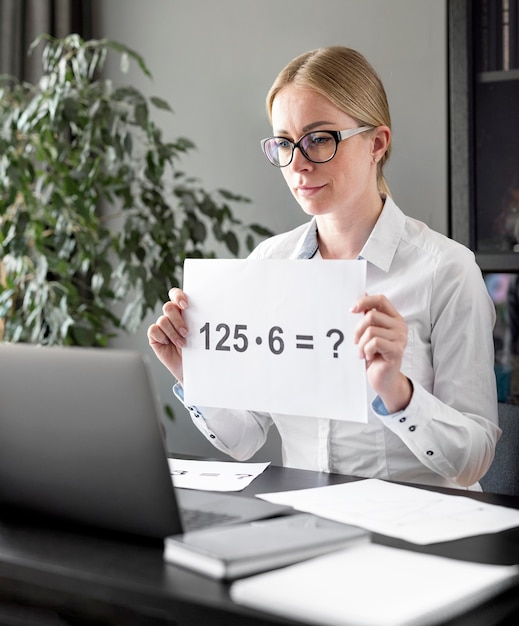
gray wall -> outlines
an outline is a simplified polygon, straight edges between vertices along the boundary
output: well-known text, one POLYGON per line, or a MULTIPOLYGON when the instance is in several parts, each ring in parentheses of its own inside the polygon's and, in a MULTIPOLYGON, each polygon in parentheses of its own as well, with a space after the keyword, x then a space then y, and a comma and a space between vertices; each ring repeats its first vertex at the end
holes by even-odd
MULTIPOLYGON (((98 36, 119 40, 142 54, 154 77, 152 82, 131 70, 129 79, 142 90, 170 101, 176 115, 156 115, 167 137, 187 136, 196 143, 198 150, 182 162, 183 169, 200 178, 208 189, 223 187, 253 199, 251 205, 240 209, 243 220, 261 222, 279 233, 306 220, 282 181, 281 174, 265 161, 258 140, 270 133, 264 107, 265 94, 278 71, 295 55, 320 46, 340 44, 356 48, 375 66, 386 86, 393 119, 393 154, 386 173, 393 196, 403 211, 428 223, 433 228, 445 233, 447 228, 447 44, 445 0, 209 0, 98 0, 98 36)), ((176 422, 167 424, 169 448, 174 451, 220 457, 195 429, 182 406, 172 403, 176 412, 176 422)), ((171 380, 164 368, 152 359, 153 374, 164 402, 171 402, 171 380)), ((122 337, 113 344, 150 353, 145 335, 149 319, 135 337, 122 337)), ((276 435, 254 459, 280 461, 276 435)), ((109 75, 120 76, 118 68, 107 66, 109 75)))

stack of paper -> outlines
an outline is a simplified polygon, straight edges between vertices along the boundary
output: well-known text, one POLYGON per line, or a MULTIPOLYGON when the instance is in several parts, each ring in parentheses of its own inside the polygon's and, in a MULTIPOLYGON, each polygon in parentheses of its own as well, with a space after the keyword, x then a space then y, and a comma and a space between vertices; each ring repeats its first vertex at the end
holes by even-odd
POLYGON ((324 556, 278 570, 237 581, 231 586, 231 597, 236 602, 262 611, 320 626, 430 626, 460 614, 483 602, 518 580, 519 566, 499 566, 466 562, 373 544, 365 544, 324 556))

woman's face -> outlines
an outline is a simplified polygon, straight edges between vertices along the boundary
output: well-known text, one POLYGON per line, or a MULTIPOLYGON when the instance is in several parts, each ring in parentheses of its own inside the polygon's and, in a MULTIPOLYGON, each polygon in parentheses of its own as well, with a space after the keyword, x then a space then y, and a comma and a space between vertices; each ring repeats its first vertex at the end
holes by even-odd
MULTIPOLYGON (((367 131, 339 142, 334 159, 324 163, 314 163, 305 158, 299 149, 295 149, 292 162, 281 170, 289 188, 302 209, 309 215, 341 214, 364 209, 367 202, 373 202, 376 197, 380 203, 376 177, 376 165, 373 161, 373 132, 367 131)), ((296 142, 307 132, 319 130, 332 130, 341 131, 359 126, 357 122, 320 94, 310 89, 291 84, 280 89, 273 102, 272 113, 273 134, 296 142)))

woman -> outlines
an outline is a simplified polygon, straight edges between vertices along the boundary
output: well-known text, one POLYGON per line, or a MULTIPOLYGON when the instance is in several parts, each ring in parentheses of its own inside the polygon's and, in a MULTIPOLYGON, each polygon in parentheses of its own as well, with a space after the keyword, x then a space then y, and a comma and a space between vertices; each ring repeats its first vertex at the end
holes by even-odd
MULTIPOLYGON (((371 401, 368 424, 312 418, 207 408, 188 407, 196 425, 216 447, 238 459, 249 459, 264 443, 269 427, 274 423, 280 432, 284 465, 294 467, 411 482, 478 489, 478 482, 491 464, 500 431, 498 427, 492 332, 496 314, 471 251, 403 214, 391 198, 382 172, 391 148, 390 116, 385 91, 377 74, 362 55, 346 47, 329 47, 302 54, 281 71, 268 94, 267 108, 274 135, 261 143, 269 162, 280 168, 287 184, 303 211, 313 218, 307 224, 262 242, 250 256, 257 259, 294 258, 318 260, 364 258, 367 262, 367 294, 353 306, 353 312, 364 313, 354 335, 361 357, 365 358, 371 401)), ((182 351, 188 331, 181 312, 188 306, 188 297, 181 289, 172 289, 161 317, 148 329, 148 341, 159 359, 179 381, 173 390, 182 399, 182 351)))

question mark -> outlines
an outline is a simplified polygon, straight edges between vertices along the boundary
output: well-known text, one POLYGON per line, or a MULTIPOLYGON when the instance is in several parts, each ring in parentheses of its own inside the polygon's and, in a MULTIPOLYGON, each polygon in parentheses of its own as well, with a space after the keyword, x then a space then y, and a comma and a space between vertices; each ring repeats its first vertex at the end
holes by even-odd
POLYGON ((333 336, 331 335, 336 333, 339 337, 333 346, 334 353, 333 354, 334 358, 338 358, 338 354, 337 350, 340 345, 343 341, 344 340, 344 336, 343 332, 338 329, 330 329, 327 333, 327 337, 333 336))

